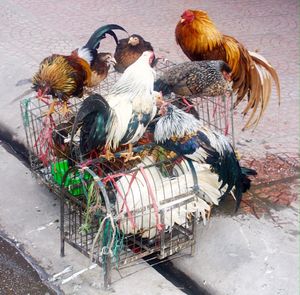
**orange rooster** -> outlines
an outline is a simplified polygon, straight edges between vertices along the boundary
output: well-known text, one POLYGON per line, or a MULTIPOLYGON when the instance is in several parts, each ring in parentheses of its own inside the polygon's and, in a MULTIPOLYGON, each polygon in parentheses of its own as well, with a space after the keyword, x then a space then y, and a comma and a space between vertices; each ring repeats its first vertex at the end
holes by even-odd
POLYGON ((187 10, 181 15, 181 19, 176 26, 175 33, 176 41, 190 60, 223 60, 228 63, 232 70, 233 89, 237 96, 234 106, 237 106, 247 94, 248 102, 242 113, 246 116, 250 109, 253 109, 245 125, 244 129, 252 126, 256 126, 261 118, 267 106, 271 93, 272 79, 274 80, 280 103, 280 85, 278 76, 275 70, 265 58, 257 53, 248 51, 244 46, 234 38, 223 34, 219 31, 206 12, 201 10, 187 10))

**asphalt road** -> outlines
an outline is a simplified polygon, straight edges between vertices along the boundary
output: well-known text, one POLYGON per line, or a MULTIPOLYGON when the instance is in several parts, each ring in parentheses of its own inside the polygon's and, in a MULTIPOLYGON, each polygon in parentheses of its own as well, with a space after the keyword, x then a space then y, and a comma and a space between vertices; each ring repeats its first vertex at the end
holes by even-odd
POLYGON ((39 276, 38 272, 30 265, 17 248, 7 241, 0 237, 0 295, 23 295, 27 294, 34 295, 55 295, 56 293, 43 283, 39 276))

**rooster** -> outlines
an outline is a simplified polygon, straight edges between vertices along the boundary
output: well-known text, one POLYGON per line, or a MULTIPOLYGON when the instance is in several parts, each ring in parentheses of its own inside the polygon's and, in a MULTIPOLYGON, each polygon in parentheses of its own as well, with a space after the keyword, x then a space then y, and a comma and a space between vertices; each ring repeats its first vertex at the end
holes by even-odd
POLYGON ((234 107, 236 106, 243 100, 246 95, 248 96, 248 101, 247 105, 242 112, 244 116, 247 115, 251 108, 253 109, 244 127, 244 129, 257 125, 265 110, 271 94, 272 79, 274 80, 277 90, 280 103, 280 85, 278 76, 276 71, 265 58, 258 54, 247 50, 242 44, 232 37, 221 33, 214 24, 205 11, 199 10, 187 10, 181 15, 181 19, 176 26, 175 33, 176 41, 190 60, 222 60, 226 62, 232 70, 233 88, 237 96, 234 107))
MULTIPOLYGON (((144 40, 142 36, 135 34, 134 34, 126 38, 122 39, 118 42, 114 55, 114 57, 116 61, 115 70, 121 73, 123 73, 127 67, 131 65, 133 63, 141 56, 144 51, 151 51, 153 52, 154 50, 150 42, 144 40)), ((154 58, 153 61, 151 65, 153 66, 155 62, 154 58)))
POLYGON ((186 159, 179 162, 175 160, 162 162, 158 165, 154 165, 155 161, 151 155, 147 155, 135 168, 132 173, 125 174, 114 182, 109 183, 109 194, 115 205, 114 207, 118 215, 119 225, 123 234, 138 234, 143 238, 151 239, 157 237, 160 230, 165 230, 170 231, 175 225, 185 225, 193 216, 197 218, 201 217, 205 225, 206 219, 210 216, 212 205, 219 205, 226 188, 218 189, 221 184, 217 174, 212 172, 208 165, 197 162, 193 162, 194 172, 186 159), (166 167, 171 163, 173 174, 168 173, 166 167), (160 212, 164 212, 164 217, 162 221, 160 212), (196 189, 199 184, 200 190, 196 189))
POLYGON ((255 175, 256 171, 246 168, 241 168, 233 149, 226 137, 204 126, 193 116, 179 109, 175 106, 165 101, 160 110, 161 117, 156 124, 154 134, 155 142, 164 148, 172 151, 185 158, 190 159, 199 163, 210 165, 212 171, 218 175, 218 178, 221 183, 219 189, 225 190, 221 197, 222 200, 234 189, 234 193, 236 201, 236 211, 238 208, 242 198, 242 193, 250 188, 250 179, 247 178, 247 175, 255 175))
MULTIPOLYGON (((211 187, 206 181, 201 167, 196 167, 198 180, 206 184, 208 202, 200 197, 198 197, 193 189, 195 184, 192 173, 187 161, 183 161, 179 164, 175 164, 174 171, 178 174, 174 177, 169 177, 162 174, 158 166, 153 165, 154 162, 152 156, 147 156, 137 165, 133 174, 124 175, 110 186, 117 189, 111 191, 111 195, 115 195, 115 207, 119 217, 119 225, 123 234, 140 234, 142 238, 152 239, 158 235, 161 230, 170 230, 175 224, 180 225, 185 224, 189 219, 190 215, 199 215, 205 220, 207 215, 210 211, 210 204, 214 203, 218 203, 219 191, 211 187), (163 222, 161 219, 161 211, 165 212, 163 222), (123 205, 126 201, 126 206, 123 205)), ((168 163, 164 163, 163 166, 168 163)))
POLYGON ((155 115, 157 110, 156 105, 156 94, 153 90, 155 72, 150 65, 154 57, 153 52, 149 51, 145 51, 138 60, 126 69, 124 73, 112 88, 105 99, 98 95, 95 99, 91 98, 86 100, 78 112, 73 129, 76 130, 78 122, 83 122, 81 129, 80 142, 81 150, 86 153, 95 148, 103 148, 105 145, 107 160, 112 156, 110 150, 114 150, 120 146, 129 144, 129 152, 122 154, 126 161, 134 159, 132 151, 132 144, 138 141, 144 133, 148 125, 155 115))
POLYGON ((40 64, 38 72, 32 77, 33 88, 37 93, 38 97, 44 100, 45 96, 51 95, 54 101, 50 106, 49 114, 54 111, 54 106, 57 100, 64 103, 63 113, 68 112, 67 103, 68 99, 72 96, 82 97, 84 86, 93 86, 92 82, 94 81, 93 74, 97 75, 101 69, 94 68, 98 65, 98 60, 101 59, 101 52, 99 57, 97 51, 101 40, 108 34, 112 35, 117 43, 118 40, 113 30, 120 30, 125 31, 125 29, 120 26, 114 24, 110 24, 101 27, 95 31, 88 41, 85 46, 75 50, 69 55, 54 54, 44 59, 40 64))

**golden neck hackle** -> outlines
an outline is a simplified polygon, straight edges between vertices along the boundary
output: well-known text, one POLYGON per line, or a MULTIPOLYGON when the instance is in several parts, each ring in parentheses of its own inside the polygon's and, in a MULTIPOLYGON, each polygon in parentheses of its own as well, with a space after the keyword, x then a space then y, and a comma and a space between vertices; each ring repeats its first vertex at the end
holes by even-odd
MULTIPOLYGON (((206 13, 199 11, 194 11, 195 17, 191 23, 185 26, 189 26, 188 30, 193 33, 197 34, 197 38, 194 38, 192 41, 194 44, 195 51, 201 52, 205 52, 213 50, 216 47, 221 45, 222 41, 222 34, 218 30, 214 24, 207 15, 206 13)), ((186 28, 183 26, 183 30, 186 28)))

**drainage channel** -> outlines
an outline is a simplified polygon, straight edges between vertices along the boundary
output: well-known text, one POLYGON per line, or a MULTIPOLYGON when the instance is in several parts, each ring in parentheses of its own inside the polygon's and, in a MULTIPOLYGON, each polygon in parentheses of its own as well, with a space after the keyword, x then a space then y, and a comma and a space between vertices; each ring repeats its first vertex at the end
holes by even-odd
MULTIPOLYGON (((147 263, 174 285, 178 288, 183 292, 189 295, 210 295, 210 293, 203 288, 184 273, 175 267, 172 262, 167 259, 161 260, 157 259, 153 257, 147 257, 147 263)), ((17 158, 25 165, 30 169, 30 165, 28 155, 28 151, 25 145, 13 139, 12 135, 8 131, 3 132, 1 129, 0 134, 0 145, 4 147, 6 151, 13 155, 17 158)), ((41 271, 37 271, 37 267, 32 263, 28 262, 30 266, 38 272, 41 279, 41 271)), ((59 294, 60 291, 52 291, 53 292, 48 294, 59 294)), ((10 243, 10 247, 15 247, 14 244, 10 243)), ((0 236, 0 242, 1 240, 1 234, 0 236)))
POLYGON ((174 285, 183 292, 189 295, 211 295, 211 294, 188 276, 183 272, 174 266, 172 262, 167 258, 162 260, 156 259, 154 254, 145 258, 145 259, 149 265, 150 265, 158 272, 174 285))

